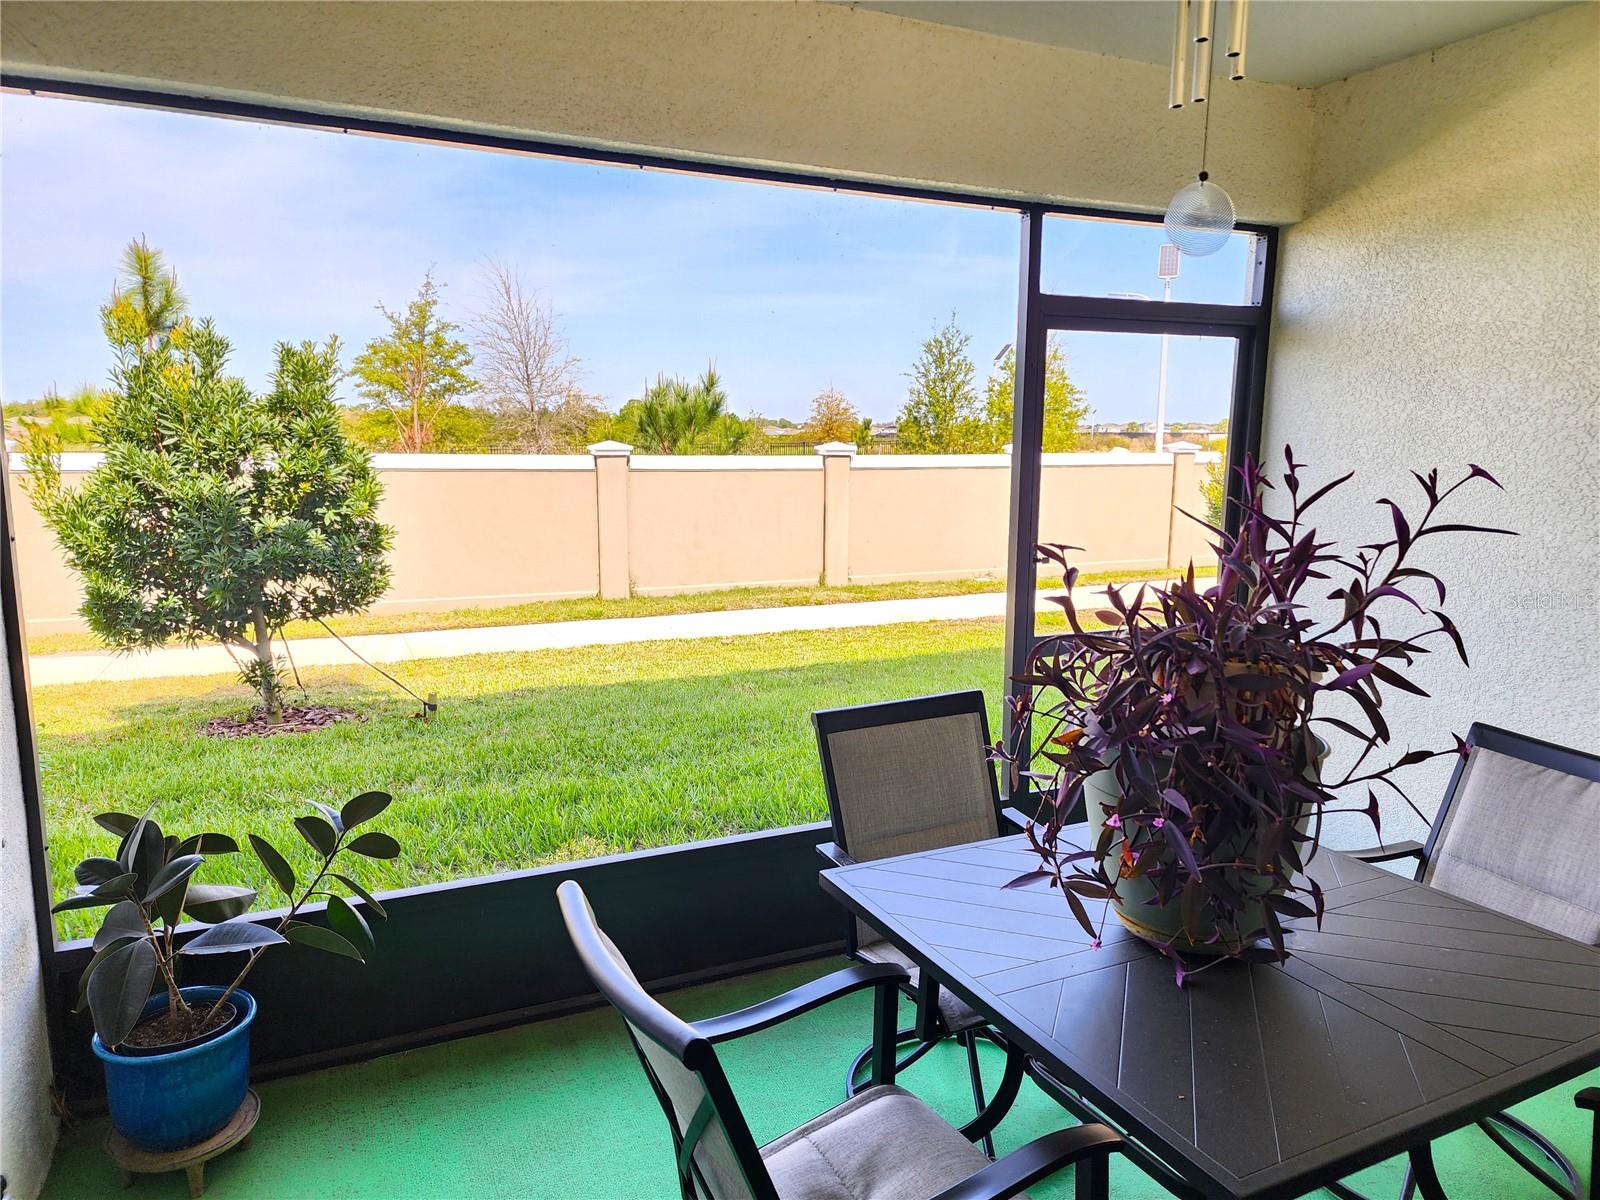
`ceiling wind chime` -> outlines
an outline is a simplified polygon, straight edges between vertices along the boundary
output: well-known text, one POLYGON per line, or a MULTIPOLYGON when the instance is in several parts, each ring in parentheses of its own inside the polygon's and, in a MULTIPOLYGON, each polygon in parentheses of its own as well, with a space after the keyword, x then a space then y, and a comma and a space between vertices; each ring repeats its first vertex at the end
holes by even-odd
MULTIPOLYGON (((1226 191, 1210 180, 1205 165, 1209 134, 1209 93, 1212 76, 1216 0, 1178 0, 1168 105, 1170 109, 1180 109, 1187 103, 1206 105, 1200 168, 1196 181, 1181 187, 1172 198, 1163 221, 1169 241, 1185 254, 1198 257, 1211 254, 1224 247, 1235 223, 1235 206, 1226 191)), ((1227 50, 1229 80, 1244 80, 1249 0, 1231 0, 1227 50)))

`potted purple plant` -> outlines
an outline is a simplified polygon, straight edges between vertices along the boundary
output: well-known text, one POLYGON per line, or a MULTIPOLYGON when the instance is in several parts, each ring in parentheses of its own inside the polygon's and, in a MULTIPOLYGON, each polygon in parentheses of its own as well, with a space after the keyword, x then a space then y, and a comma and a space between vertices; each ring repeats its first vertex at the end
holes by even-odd
MULTIPOLYGON (((1512 532, 1437 520, 1448 497, 1476 478, 1501 486, 1478 465, 1443 490, 1436 471, 1414 474, 1427 503, 1415 522, 1386 497, 1394 536, 1344 552, 1306 523, 1309 509, 1352 477, 1353 472, 1301 496, 1301 468, 1286 446, 1285 511, 1269 513, 1266 496, 1275 487, 1252 458, 1244 462, 1238 533, 1213 527, 1219 567, 1215 584, 1201 591, 1193 571, 1164 589, 1141 588, 1129 602, 1112 589, 1093 629, 1081 618, 1070 593, 1052 598, 1064 608, 1071 632, 1041 641, 1020 680, 1028 690, 1012 701, 1018 736, 995 752, 1010 765, 1014 787, 1024 776, 1046 795, 1047 806, 1028 834, 1043 863, 1022 880, 1049 878, 1097 946, 1105 922, 1092 919, 1085 900, 1102 900, 1124 925, 1172 959, 1179 983, 1192 971, 1183 954, 1276 961, 1287 957, 1282 920, 1293 917, 1322 919, 1323 894, 1302 872, 1319 845, 1323 818, 1332 812, 1364 811, 1380 834, 1378 789, 1409 799, 1394 777, 1399 770, 1441 755, 1464 752, 1464 745, 1385 756, 1391 736, 1381 711, 1386 690, 1426 696, 1408 670, 1442 640, 1468 661, 1457 627, 1442 610, 1446 584, 1413 561, 1416 545, 1439 534, 1512 532), (1316 727, 1336 730, 1360 746, 1353 764, 1336 779, 1323 776, 1327 746, 1316 727), (1081 793, 1090 827, 1088 845, 1074 848, 1063 835, 1064 823, 1081 793), (1421 617, 1421 630, 1398 636, 1386 630, 1390 609, 1421 617), (1338 612, 1319 618, 1308 603, 1325 583, 1338 612)), ((1038 553, 1063 567, 1069 590, 1078 574, 1065 557, 1074 547, 1046 545, 1038 553)))

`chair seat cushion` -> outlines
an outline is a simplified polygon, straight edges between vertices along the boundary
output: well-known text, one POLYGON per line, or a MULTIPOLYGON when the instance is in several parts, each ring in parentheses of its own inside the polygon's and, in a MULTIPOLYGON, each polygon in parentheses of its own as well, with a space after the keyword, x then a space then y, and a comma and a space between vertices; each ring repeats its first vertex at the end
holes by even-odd
POLYGON ((986 1166, 989 1159, 953 1127, 910 1093, 892 1085, 871 1087, 761 1149, 762 1157, 781 1200, 927 1200, 986 1166))
MULTIPOLYGON (((939 987, 938 1006, 941 1019, 948 1031, 955 1033, 986 1025, 987 1019, 971 1008, 947 988, 939 987)), ((866 961, 899 965, 909 972, 913 986, 920 986, 920 966, 896 946, 885 940, 862 945, 857 950, 857 956, 866 961)))

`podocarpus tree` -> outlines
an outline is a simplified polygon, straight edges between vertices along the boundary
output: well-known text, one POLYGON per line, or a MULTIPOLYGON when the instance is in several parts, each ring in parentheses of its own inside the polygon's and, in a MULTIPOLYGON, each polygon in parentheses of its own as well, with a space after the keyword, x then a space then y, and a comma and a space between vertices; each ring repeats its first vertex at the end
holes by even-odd
POLYGON ((230 346, 209 321, 182 322, 152 335, 117 296, 101 313, 116 358, 108 407, 94 427, 106 457, 74 490, 62 485, 58 460, 45 445, 27 449, 28 492, 84 583, 83 616, 105 643, 125 651, 178 641, 216 640, 242 653, 241 674, 257 691, 269 720, 281 716, 281 700, 274 638, 290 620, 315 619, 368 606, 388 588, 390 529, 376 519, 381 487, 366 452, 353 446, 342 433, 334 392, 339 375, 337 342, 280 344, 270 391, 259 396, 225 372, 230 346))

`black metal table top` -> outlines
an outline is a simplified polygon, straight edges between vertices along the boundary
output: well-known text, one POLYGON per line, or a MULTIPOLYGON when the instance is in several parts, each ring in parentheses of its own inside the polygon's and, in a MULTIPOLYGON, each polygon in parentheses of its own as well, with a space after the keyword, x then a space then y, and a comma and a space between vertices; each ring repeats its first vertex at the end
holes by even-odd
POLYGON ((1021 835, 823 871, 823 889, 882 932, 1061 1080, 1209 1195, 1255 1200, 1295 1196, 1561 1083, 1600 1063, 1600 952, 1332 851, 1320 851, 1309 870, 1326 891, 1326 910, 1320 932, 1308 918, 1286 923, 1291 958, 1284 964, 1220 963, 1176 987, 1170 962, 1108 917, 1102 947, 1096 951, 1059 894, 1040 884, 1006 890, 1000 886, 1039 865, 1034 853, 1021 835))

